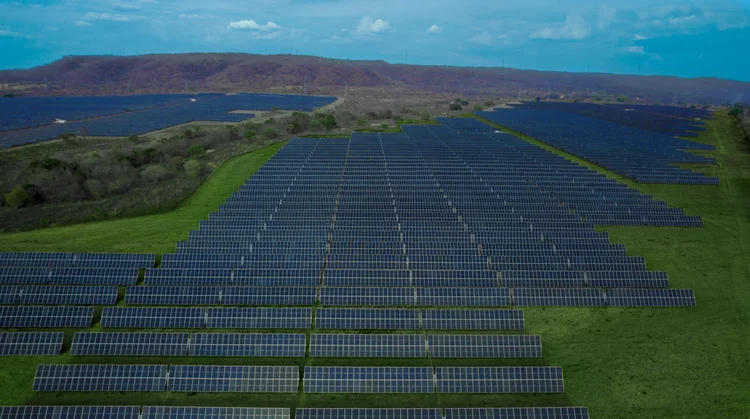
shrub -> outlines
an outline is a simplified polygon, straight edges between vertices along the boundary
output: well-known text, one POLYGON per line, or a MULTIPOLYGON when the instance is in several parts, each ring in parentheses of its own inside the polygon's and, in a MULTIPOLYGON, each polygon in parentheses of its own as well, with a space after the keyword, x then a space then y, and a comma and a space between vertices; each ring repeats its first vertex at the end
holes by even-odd
POLYGON ((31 168, 35 168, 40 167, 48 170, 52 170, 63 166, 63 162, 58 159, 49 157, 39 161, 33 161, 30 165, 31 168))
POLYGON ((359 119, 357 120, 357 124, 359 127, 363 127, 367 125, 367 121, 363 119, 359 119))
POLYGON ((266 139, 274 139, 278 136, 275 130, 271 128, 268 128, 263 131, 263 137, 266 139))
POLYGON ((85 126, 81 128, 81 137, 85 138, 86 137, 88 136, 88 130, 85 126))
POLYGON ((205 150, 204 149, 201 145, 197 144, 190 147, 189 152, 189 153, 191 157, 196 157, 201 156, 205 154, 205 150))
POLYGON ((626 96, 618 96, 616 99, 617 102, 622 103, 628 102, 631 100, 626 96))
POLYGON ((465 100, 462 100, 460 103, 462 104, 460 105, 467 106, 469 105, 469 102, 465 100))
POLYGON ((154 182, 162 180, 166 177, 168 173, 166 169, 159 165, 150 165, 141 172, 141 176, 145 179, 149 181, 154 182))
POLYGON ((65 140, 70 140, 75 139, 76 136, 75 133, 69 132, 65 132, 67 133, 60 134, 59 138, 65 140))
POLYGON ((387 129, 389 128, 388 124, 383 123, 382 125, 381 123, 381 128, 383 129, 387 129))
POLYGON ((476 111, 480 111, 484 108, 480 105, 476 105, 472 108, 476 111))
POLYGON ((244 132, 244 136, 247 140, 251 140, 255 138, 256 136, 256 132, 253 130, 248 130, 244 132))
POLYGON ((90 195, 96 199, 100 199, 105 197, 107 193, 107 189, 105 185, 99 180, 95 179, 87 179, 84 183, 84 188, 90 195))
POLYGON ((272 112, 275 112, 280 111, 280 108, 278 107, 273 107, 269 110, 272 112))
POLYGON ((486 101, 484 104, 485 107, 491 107, 495 105, 496 104, 492 101, 486 101))
POLYGON ((337 127, 337 123, 335 117, 330 114, 325 114, 319 113, 315 115, 315 120, 327 130, 337 127))
POLYGON ((450 110, 454 111, 458 111, 462 110, 462 107, 460 103, 456 102, 452 102, 449 107, 450 110))
POLYGON ((742 115, 744 111, 742 107, 737 105, 736 105, 729 111, 729 115, 731 116, 738 117, 742 115))
POLYGON ((19 185, 10 192, 5 194, 5 198, 6 204, 9 208, 17 209, 27 205, 31 201, 30 197, 23 186, 19 185))
POLYGON ((137 144, 139 140, 139 137, 136 135, 132 135, 128 137, 128 141, 129 141, 134 144, 137 144))
POLYGON ((6 98, 14 98, 17 96, 11 93, 8 93, 3 96, 6 98))
POLYGON ((194 160, 188 160, 184 165, 185 172, 191 175, 193 178, 197 178, 198 174, 199 174, 201 169, 201 165, 198 161, 194 160))

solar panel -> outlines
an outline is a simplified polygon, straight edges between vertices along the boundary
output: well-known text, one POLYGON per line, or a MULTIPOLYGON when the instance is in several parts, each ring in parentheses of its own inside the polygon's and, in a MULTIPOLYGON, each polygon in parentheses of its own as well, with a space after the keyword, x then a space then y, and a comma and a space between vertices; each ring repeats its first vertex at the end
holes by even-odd
POLYGON ((533 407, 529 408, 445 408, 445 419, 589 419, 589 413, 587 408, 583 407, 533 407))
POLYGON ((308 308, 208 308, 207 328, 235 328, 258 329, 310 329, 312 321, 312 309, 308 308))
POLYGON ((63 332, 0 332, 0 355, 6 356, 11 355, 22 355, 26 356, 39 355, 59 355, 62 349, 64 334, 63 332))
POLYGON ((322 305, 369 306, 413 306, 415 302, 414 288, 403 287, 399 288, 393 287, 321 287, 320 301, 322 305))
POLYGON ((319 357, 426 357, 425 339, 423 335, 381 334, 311 334, 310 356, 319 357))
POLYGON ((20 306, 18 307, 0 307, 0 327, 5 328, 35 328, 86 327, 90 327, 93 317, 94 307, 58 307, 36 306, 20 306))
POLYGON ((434 393, 433 373, 432 368, 428 367, 305 367, 304 376, 304 393, 434 393))
POLYGON ((442 409, 438 408, 298 408, 295 412, 295 419, 443 419, 442 409))
POLYGON ((482 288, 468 288, 451 287, 447 288, 417 288, 417 304, 421 306, 506 306, 510 305, 510 294, 508 288, 501 288, 497 287, 493 288, 486 287, 482 288))
POLYGON ((159 329, 182 328, 203 328, 205 325, 205 309, 201 308, 176 308, 164 307, 144 308, 122 307, 106 307, 103 311, 101 319, 101 327, 124 328, 151 328, 159 329))
POLYGON ((609 306, 632 307, 692 307, 696 306, 695 296, 692 290, 688 289, 609 289, 606 295, 606 304, 609 306))
POLYGON ((513 288, 513 304, 520 306, 605 306, 605 296, 602 290, 590 288, 513 288))
POLYGON ((561 367, 437 367, 436 371, 437 393, 562 393, 564 389, 561 367))
POLYGON ((71 348, 71 355, 80 356, 186 356, 189 336, 187 333, 146 333, 136 332, 132 333, 112 332, 77 332, 74 336, 71 348))
POLYGON ((115 286, 69 286, 47 285, 29 285, 22 288, 20 296, 21 304, 60 305, 112 305, 116 303, 119 289, 115 286))
POLYGON ((290 408, 258 408, 236 407, 187 407, 165 406, 144 406, 141 419, 250 419, 289 419, 291 415, 290 408))
POLYGON ((475 309, 471 310, 453 309, 435 310, 430 309, 422 311, 422 327, 427 330, 524 330, 524 317, 522 310, 503 310, 475 309))
POLYGON ((220 304, 221 287, 215 287, 173 286, 136 286, 127 288, 124 303, 132 305, 216 305, 220 304))
POLYGON ((429 356, 435 358, 540 358, 542 354, 541 340, 539 336, 533 335, 428 335, 429 356))
POLYGON ((40 391, 165 391, 168 365, 38 365, 33 385, 33 390, 40 391))
POLYGON ((419 319, 419 310, 405 309, 359 309, 353 308, 349 309, 337 308, 318 308, 316 310, 315 327, 321 329, 338 329, 342 330, 371 329, 414 330, 420 328, 419 319))
POLYGON ((200 333, 191 335, 190 348, 190 356, 242 357, 304 357, 306 349, 306 336, 302 334, 257 334, 235 333, 200 333))
POLYGON ((5 419, 103 419, 107 418, 116 419, 139 419, 140 407, 136 406, 4 406, 0 408, 0 418, 5 419))
POLYGON ((3 286, 0 286, 0 304, 6 305, 19 303, 19 298, 21 287, 16 285, 7 285, 3 286))
POLYGON ((222 304, 227 305, 314 305, 317 301, 317 289, 314 287, 225 287, 222 293, 222 304))
POLYGON ((234 366, 212 365, 173 365, 170 369, 168 387, 168 391, 183 392, 248 392, 271 393, 297 393, 299 383, 299 369, 295 366, 234 366))

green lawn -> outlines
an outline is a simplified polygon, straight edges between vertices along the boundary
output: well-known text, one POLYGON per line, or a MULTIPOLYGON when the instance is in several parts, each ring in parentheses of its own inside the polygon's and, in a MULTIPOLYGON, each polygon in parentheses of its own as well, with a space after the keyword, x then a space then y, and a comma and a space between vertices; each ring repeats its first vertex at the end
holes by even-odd
MULTIPOLYGON (((0 404, 170 404, 305 407, 449 407, 571 405, 589 406, 593 418, 747 418, 750 411, 750 363, 746 354, 750 344, 750 260, 750 156, 745 154, 737 126, 722 112, 698 140, 716 145, 717 167, 707 169, 721 178, 719 186, 673 185, 637 185, 602 169, 597 169, 693 215, 702 215, 705 228, 608 227, 599 230, 609 231, 613 242, 626 244, 629 255, 644 255, 650 269, 667 271, 673 288, 693 288, 699 307, 679 309, 526 308, 527 333, 542 334, 545 359, 536 361, 502 360, 264 359, 230 359, 160 358, 74 359, 68 355, 44 358, 7 358, 0 369, 0 404), (87 393, 35 394, 30 390, 35 364, 48 362, 201 363, 280 365, 562 365, 567 389, 565 395, 315 395, 179 394, 87 393)), ((188 233, 281 146, 274 146, 228 161, 197 193, 173 213, 15 234, 0 234, 0 250, 45 251, 173 252, 176 241, 185 239, 188 233)))

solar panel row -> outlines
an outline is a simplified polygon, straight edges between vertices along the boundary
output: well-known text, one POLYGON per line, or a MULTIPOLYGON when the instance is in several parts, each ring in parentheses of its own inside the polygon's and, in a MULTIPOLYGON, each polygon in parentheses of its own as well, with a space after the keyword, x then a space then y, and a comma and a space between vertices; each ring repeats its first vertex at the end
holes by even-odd
MULTIPOLYGON (((142 408, 135 406, 0 406, 0 419, 139 419, 239 419, 288 419, 292 416, 289 408, 206 407, 168 406, 146 406, 142 408)), ((581 407, 534 407, 532 408, 446 408, 444 417, 442 408, 297 408, 294 417, 301 419, 480 419, 589 419, 588 409, 581 407)))
MULTIPOLYGON (((297 393, 299 384, 299 369, 294 366, 157 365, 103 365, 99 364, 83 365, 53 365, 43 364, 38 366, 33 385, 35 392, 64 391, 68 392, 93 391, 159 392, 164 391, 189 392, 230 392, 297 393)), ((304 367, 303 392, 310 393, 435 393, 558 393, 563 391, 562 370, 558 367, 439 367, 434 369, 430 367, 304 367)))

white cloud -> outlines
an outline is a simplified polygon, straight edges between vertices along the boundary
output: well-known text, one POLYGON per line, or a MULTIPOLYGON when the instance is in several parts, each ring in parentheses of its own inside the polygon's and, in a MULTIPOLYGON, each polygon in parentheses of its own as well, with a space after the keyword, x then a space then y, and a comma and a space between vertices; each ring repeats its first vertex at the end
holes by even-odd
POLYGON ((21 38, 31 38, 31 36, 22 33, 10 31, 8 30, 0 30, 0 37, 21 38))
POLYGON ((117 22, 126 22, 130 20, 130 17, 124 15, 104 13, 88 12, 84 18, 88 20, 108 21, 117 22))
POLYGON ((638 54, 643 54, 645 53, 644 48, 643 46, 631 46, 627 48, 627 50, 628 52, 638 54))
POLYGON ((535 39, 564 40, 581 40, 589 36, 591 30, 581 15, 575 14, 571 14, 567 16, 566 20, 563 24, 553 27, 539 29, 531 33, 530 38, 535 39))
POLYGON ((699 18, 695 15, 687 15, 689 16, 673 17, 671 18, 667 21, 671 24, 675 25, 679 25, 691 23, 697 20, 699 18))
POLYGON ((212 17, 214 16, 209 15, 189 14, 179 14, 179 19, 184 20, 188 20, 199 19, 197 20, 207 19, 212 17))
POLYGON ((125 12, 139 11, 143 9, 139 6, 131 4, 123 3, 117 3, 112 6, 114 10, 125 12))
POLYGON ((241 21, 232 22, 228 25, 228 29, 240 30, 263 31, 279 30, 281 27, 272 21, 268 21, 265 25, 261 25, 257 24, 254 20, 239 20, 241 21))
POLYGON ((618 9, 608 6, 604 5, 599 8, 597 23, 597 27, 599 30, 603 30, 607 28, 611 24, 614 19, 618 9))
POLYGON ((648 37, 640 34, 635 34, 633 37, 633 41, 640 41, 649 39, 648 37))
POLYGON ((470 39, 470 43, 471 42, 484 45, 491 45, 493 40, 492 36, 489 32, 485 31, 484 31, 478 34, 477 34, 470 39))
POLYGON ((80 20, 73 23, 78 27, 87 27, 92 25, 90 23, 85 21, 80 20))
POLYGON ((356 29, 356 33, 361 34, 372 34, 381 33, 390 30, 391 26, 389 22, 378 18, 374 20, 369 16, 364 16, 359 22, 356 29))
POLYGON ((437 25, 434 24, 428 28, 427 31, 428 34, 433 34, 442 32, 443 28, 437 25))

